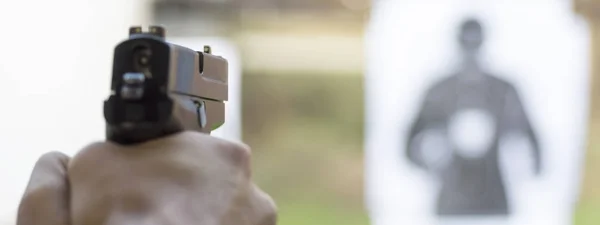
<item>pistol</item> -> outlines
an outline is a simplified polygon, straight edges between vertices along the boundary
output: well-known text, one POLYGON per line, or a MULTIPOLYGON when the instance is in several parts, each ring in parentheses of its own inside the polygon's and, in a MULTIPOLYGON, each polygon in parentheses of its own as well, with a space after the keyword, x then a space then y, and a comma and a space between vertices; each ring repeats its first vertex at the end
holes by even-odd
POLYGON ((114 56, 110 96, 104 103, 104 115, 106 122, 106 139, 124 145, 139 143, 173 134, 185 130, 193 130, 208 134, 222 125, 225 121, 225 103, 228 99, 228 63, 226 59, 212 54, 210 46, 205 46, 202 51, 197 51, 165 41, 165 29, 160 26, 150 26, 148 31, 144 32, 140 26, 134 26, 129 29, 129 38, 117 44, 114 50, 114 56))

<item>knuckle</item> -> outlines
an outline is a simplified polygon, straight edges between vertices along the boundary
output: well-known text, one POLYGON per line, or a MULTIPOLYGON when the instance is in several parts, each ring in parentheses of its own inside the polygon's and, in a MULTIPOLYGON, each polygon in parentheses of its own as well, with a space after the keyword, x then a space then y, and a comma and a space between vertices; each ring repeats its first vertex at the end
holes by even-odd
POLYGON ((67 172, 69 177, 84 178, 91 178, 98 173, 110 168, 108 165, 114 165, 113 160, 116 160, 115 156, 111 152, 111 147, 114 148, 110 143, 96 142, 88 145, 84 147, 73 156, 69 161, 67 165, 67 172))
POLYGON ((35 164, 30 178, 30 185, 39 185, 40 182, 47 184, 50 184, 55 182, 59 182, 66 173, 67 169, 67 165, 69 161, 69 157, 61 152, 54 151, 46 153, 39 157, 39 158, 35 164))
POLYGON ((258 225, 275 225, 277 222, 277 208, 276 204, 272 198, 254 184, 252 186, 253 199, 254 203, 250 204, 257 209, 258 217, 258 225))
POLYGON ((69 159, 69 157, 65 154, 58 151, 52 151, 41 155, 36 164, 39 165, 46 165, 46 164, 59 162, 65 164, 69 159))
POLYGON ((251 156, 251 151, 249 147, 245 144, 226 141, 222 141, 219 145, 219 151, 223 152, 227 161, 235 165, 242 167, 242 168, 249 167, 250 160, 251 156))
POLYGON ((275 225, 277 222, 277 207, 274 202, 269 196, 263 198, 264 204, 264 209, 262 217, 260 221, 259 225, 275 225))
POLYGON ((277 223, 277 215, 275 211, 273 211, 269 213, 261 223, 260 225, 276 225, 277 223))
POLYGON ((100 142, 96 142, 88 145, 83 148, 76 154, 74 156, 72 161, 77 163, 78 164, 85 164, 90 162, 91 161, 96 161, 102 158, 101 156, 107 153, 108 149, 115 148, 109 143, 100 142))
POLYGON ((251 157, 251 151, 250 147, 244 144, 238 143, 231 143, 235 146, 232 148, 236 149, 234 151, 235 156, 241 160, 242 161, 249 161, 251 157))

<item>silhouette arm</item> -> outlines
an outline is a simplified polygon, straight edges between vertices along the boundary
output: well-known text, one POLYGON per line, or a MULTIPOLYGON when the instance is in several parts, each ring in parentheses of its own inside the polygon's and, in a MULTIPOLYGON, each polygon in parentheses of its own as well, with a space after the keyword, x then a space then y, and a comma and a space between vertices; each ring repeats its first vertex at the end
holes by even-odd
POLYGON ((541 152, 539 143, 538 138, 533 128, 517 91, 512 87, 510 87, 506 95, 506 100, 504 108, 506 117, 508 117, 506 121, 506 125, 509 131, 520 131, 524 132, 531 144, 533 153, 534 163, 534 169, 536 174, 540 174, 542 167, 541 152))
POLYGON ((423 149, 421 148, 422 138, 422 134, 429 129, 434 128, 436 124, 438 124, 443 116, 440 115, 443 111, 441 106, 441 102, 437 102, 434 95, 432 93, 428 93, 418 111, 416 118, 409 128, 405 145, 405 157, 414 165, 422 169, 428 169, 428 166, 423 158, 422 153, 423 149))
POLYGON ((422 169, 427 168, 422 158, 419 153, 421 149, 417 146, 415 146, 415 140, 424 128, 426 123, 422 115, 424 110, 421 108, 418 113, 417 118, 412 124, 410 129, 408 135, 405 148, 405 155, 408 160, 414 165, 422 169))

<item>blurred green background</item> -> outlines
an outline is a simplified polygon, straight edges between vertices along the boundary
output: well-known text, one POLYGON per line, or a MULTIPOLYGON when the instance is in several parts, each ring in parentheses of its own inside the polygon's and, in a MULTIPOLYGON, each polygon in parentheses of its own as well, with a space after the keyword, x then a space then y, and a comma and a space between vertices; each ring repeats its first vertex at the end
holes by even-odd
POLYGON ((600 178, 597 174, 600 169, 600 139, 596 137, 600 136, 600 99, 597 97, 600 96, 600 64, 596 63, 600 58, 600 15, 598 9, 600 9, 600 0, 573 0, 574 12, 584 16, 587 20, 590 32, 591 62, 590 87, 591 85, 590 110, 591 108, 589 123, 584 176, 580 198, 577 206, 574 220, 577 225, 594 225, 600 223, 600 192, 600 178))
POLYGON ((246 76, 244 80, 243 103, 243 129, 244 139, 254 150, 253 168, 256 182, 275 198, 280 208, 280 223, 286 225, 315 224, 369 224, 363 208, 363 162, 362 143, 363 111, 362 80, 360 76, 321 76, 318 83, 314 81, 317 74, 302 74, 283 76, 264 74, 265 75, 246 76))
MULTIPOLYGON (((154 5, 154 17, 156 21, 169 27, 170 35, 183 36, 219 36, 231 38, 241 50, 243 66, 242 106, 243 124, 243 140, 253 148, 254 180, 277 201, 279 209, 279 225, 327 224, 364 225, 369 223, 363 200, 363 151, 364 99, 362 70, 364 62, 363 37, 371 4, 369 0, 237 0, 209 1, 205 0, 158 0, 154 5)), ((600 224, 600 180, 592 172, 600 170, 600 142, 594 137, 600 134, 597 98, 592 98, 592 109, 589 144, 584 185, 574 221, 579 225, 600 224)), ((575 0, 578 12, 589 17, 594 52, 599 52, 596 11, 590 10, 600 8, 599 1, 593 0, 581 1, 575 0)), ((599 94, 597 88, 593 88, 595 97, 599 94)), ((595 66, 593 72, 594 77, 599 71, 595 66)), ((594 78, 592 86, 599 86, 594 78)))
POLYGON ((275 199, 279 209, 278 225, 328 224, 362 225, 370 224, 363 203, 363 128, 364 124, 363 61, 363 35, 370 4, 368 0, 314 0, 292 1, 281 0, 213 1, 158 1, 155 7, 155 19, 169 28, 170 35, 188 36, 192 35, 211 36, 216 35, 231 38, 238 47, 242 56, 242 129, 243 140, 253 149, 253 179, 275 199), (215 28, 210 30, 190 28, 180 21, 211 21, 212 26, 194 26, 215 28))

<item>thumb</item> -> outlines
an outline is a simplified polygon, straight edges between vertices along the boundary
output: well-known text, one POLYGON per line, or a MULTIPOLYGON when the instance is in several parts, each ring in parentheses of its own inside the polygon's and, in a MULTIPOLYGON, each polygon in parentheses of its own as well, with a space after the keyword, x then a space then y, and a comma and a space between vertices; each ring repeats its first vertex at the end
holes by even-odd
POLYGON ((67 166, 69 159, 68 155, 58 152, 51 152, 43 155, 37 162, 34 168, 27 187, 18 209, 17 221, 16 225, 66 225, 70 224, 69 207, 69 183, 67 179, 67 166))

